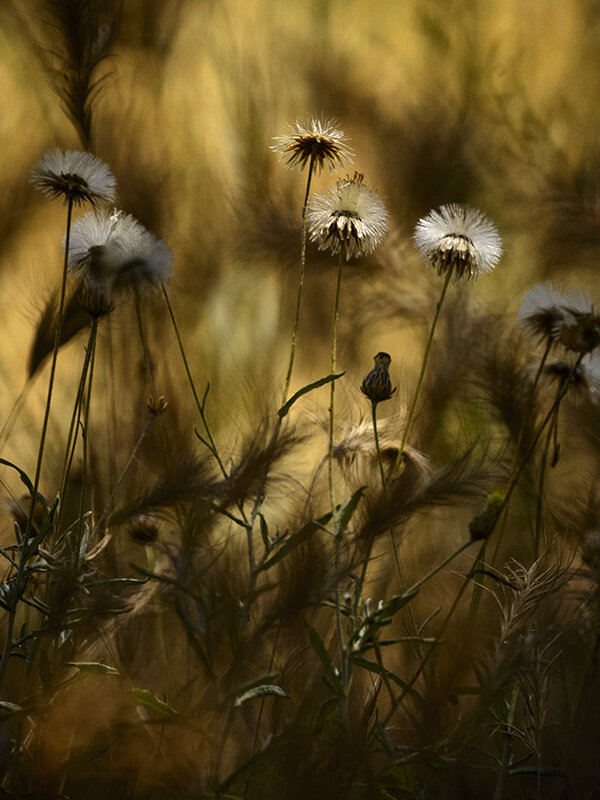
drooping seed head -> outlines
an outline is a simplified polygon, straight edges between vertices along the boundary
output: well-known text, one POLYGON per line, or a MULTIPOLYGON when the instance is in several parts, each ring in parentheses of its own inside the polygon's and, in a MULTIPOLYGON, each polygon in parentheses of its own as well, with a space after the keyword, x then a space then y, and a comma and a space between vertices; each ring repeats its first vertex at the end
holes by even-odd
POLYGON ((87 290, 93 294, 99 294, 109 297, 132 291, 142 293, 161 288, 170 278, 172 270, 172 254, 165 242, 150 233, 134 218, 121 212, 107 213, 88 212, 74 222, 71 231, 69 255, 69 267, 74 274, 84 279, 87 290))
POLYGON ((535 286, 525 294, 518 315, 519 323, 530 336, 540 339, 544 343, 553 342, 563 345, 566 349, 579 353, 590 353, 600 344, 600 318, 590 297, 587 293, 579 291, 569 293, 561 292, 547 282, 535 286))
POLYGON ((32 168, 29 180, 38 190, 52 199, 62 197, 66 201, 70 200, 76 205, 82 205, 87 202, 93 207, 102 204, 109 204, 113 202, 116 194, 116 181, 108 165, 90 153, 81 151, 63 151, 59 149, 52 149, 36 162, 32 168))

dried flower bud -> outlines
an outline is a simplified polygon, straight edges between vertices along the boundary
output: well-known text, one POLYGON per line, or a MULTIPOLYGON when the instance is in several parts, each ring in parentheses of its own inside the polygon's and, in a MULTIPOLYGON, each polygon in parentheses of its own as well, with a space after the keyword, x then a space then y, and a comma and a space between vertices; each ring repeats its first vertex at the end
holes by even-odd
POLYGON ((159 535, 159 528, 156 518, 150 514, 139 514, 132 518, 129 527, 129 535, 135 540, 142 543, 150 543, 156 540, 159 535))
POLYGON ((485 510, 473 518, 469 525, 469 529, 472 541, 486 540, 490 536, 494 529, 501 513, 504 507, 505 499, 505 493, 499 490, 496 490, 487 496, 487 505, 485 510))
POLYGON ((389 399, 396 390, 396 388, 392 389, 391 381, 388 370, 391 362, 391 358, 389 354, 384 352, 379 352, 374 357, 375 366, 373 368, 364 379, 361 388, 362 393, 371 400, 372 403, 378 403, 389 399))
POLYGON ((163 395, 160 395, 156 401, 153 397, 149 398, 147 402, 147 409, 150 414, 154 416, 157 416, 165 412, 168 407, 168 402, 163 395))

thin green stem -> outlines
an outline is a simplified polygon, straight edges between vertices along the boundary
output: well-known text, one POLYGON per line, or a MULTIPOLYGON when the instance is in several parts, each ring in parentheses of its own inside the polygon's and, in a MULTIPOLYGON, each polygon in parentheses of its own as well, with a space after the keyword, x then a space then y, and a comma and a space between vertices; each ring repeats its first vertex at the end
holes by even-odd
POLYGON ((372 421, 377 460, 379 468, 383 491, 387 490, 387 484, 380 448, 377 424, 377 408, 378 402, 372 400, 371 403, 372 421))
POLYGON ((91 353, 89 364, 89 374, 87 390, 87 395, 84 416, 82 435, 83 456, 82 467, 82 479, 78 527, 78 544, 81 540, 83 527, 88 461, 88 442, 90 419, 90 412, 95 359, 96 344, 97 338, 98 319, 96 317, 92 323, 92 328, 89 346, 91 353))
MULTIPOLYGON (((328 479, 330 499, 335 529, 337 535, 337 517, 334 488, 334 454, 334 405, 335 381, 332 381, 330 387, 329 426, 328 473, 328 479)), ((345 250, 344 247, 340 247, 338 262, 334 311, 331 351, 331 374, 335 374, 337 361, 337 331, 339 315, 339 305, 342 275, 343 262, 345 250)))
POLYGON ((42 464, 54 385, 58 353, 62 335, 66 291, 67 275, 73 203, 72 197, 68 199, 64 257, 57 325, 55 334, 46 403, 35 472, 31 504, 24 537, 26 542, 32 527, 40 480, 42 464))
POLYGON ((447 273, 443 286, 442 291, 436 306, 436 310, 427 341, 418 382, 409 411, 408 417, 396 462, 396 469, 400 466, 407 441, 414 417, 423 383, 435 331, 445 296, 454 270, 450 268, 447 273))
MULTIPOLYGON (((404 687, 402 692, 384 719, 383 724, 386 727, 393 716, 397 708, 415 684, 435 650, 437 645, 441 640, 444 633, 466 589, 473 574, 474 569, 479 562, 481 554, 485 545, 484 541, 477 557, 475 558, 474 565, 467 575, 436 637, 436 643, 430 647, 421 662, 415 673, 408 684, 404 687)), ((460 553, 473 543, 470 541, 464 544, 447 559, 433 570, 429 574, 409 588, 407 591, 411 592, 415 590, 437 573, 460 553)))
POLYGON ((176 319, 166 288, 163 286, 163 294, 171 320, 188 380, 208 441, 209 449, 216 461, 220 471, 225 479, 229 477, 223 462, 219 454, 207 420, 203 403, 200 399, 196 389, 178 325, 176 319))
MULTIPOLYGON (((518 458, 523 436, 528 418, 527 410, 532 413, 536 390, 552 345, 552 339, 549 338, 533 382, 528 394, 527 409, 523 417, 515 446, 509 481, 509 485, 515 474, 518 463, 518 458)), ((495 547, 492 562, 496 560, 506 527, 510 502, 507 502, 502 513, 502 523, 495 547)))
POLYGON ((288 396, 294 364, 296 347, 302 301, 305 272, 306 252, 306 211, 308 203, 315 160, 315 152, 312 152, 309 165, 306 188, 302 210, 302 225, 299 280, 296 304, 295 320, 292 335, 290 351, 290 356, 281 404, 282 406, 286 403, 288 396))
POLYGON ((61 511, 62 509, 62 500, 65 493, 72 462, 76 443, 78 423, 80 417, 82 397, 83 398, 92 349, 91 347, 92 339, 95 334, 93 326, 91 326, 79 383, 74 406, 68 435, 59 488, 59 495, 61 499, 61 511))

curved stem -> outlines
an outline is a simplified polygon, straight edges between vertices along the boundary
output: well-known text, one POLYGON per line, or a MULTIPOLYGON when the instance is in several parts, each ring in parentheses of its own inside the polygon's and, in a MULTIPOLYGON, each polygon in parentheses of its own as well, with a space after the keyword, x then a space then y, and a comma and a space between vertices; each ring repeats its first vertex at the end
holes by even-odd
POLYGON ((401 464, 403 455, 419 398, 423 383, 429 356, 434 336, 435 331, 445 296, 454 270, 450 268, 447 273, 443 286, 442 291, 436 306, 436 310, 426 345, 420 373, 415 392, 410 408, 408 417, 396 462, 396 469, 401 464))
POLYGON ((286 403, 288 396, 294 364, 298 330, 299 324, 302 300, 305 271, 306 253, 306 214, 315 160, 315 154, 313 151, 309 164, 306 188, 302 210, 302 228, 301 241, 300 264, 299 281, 296 305, 295 320, 292 335, 290 350, 290 356, 281 404, 282 406, 286 403))
MULTIPOLYGON (((525 413, 521 424, 515 446, 513 460, 509 480, 509 485, 513 478, 518 464, 518 458, 524 432, 527 421, 527 410, 533 411, 533 404, 537 387, 552 345, 552 339, 549 338, 533 382, 528 395, 528 408, 525 413)), ((510 502, 507 502, 502 513, 502 522, 492 558, 492 563, 496 560, 506 527, 510 502)))
POLYGON ((220 471, 225 479, 228 479, 228 474, 222 460, 219 455, 216 445, 209 427, 204 408, 204 403, 200 401, 195 385, 179 329, 169 297, 165 287, 163 285, 162 290, 169 313, 188 380, 207 438, 209 449, 216 461, 220 471))
POLYGON ((93 321, 89 347, 91 351, 89 366, 89 375, 82 433, 83 454, 82 473, 82 482, 80 500, 79 518, 78 527, 78 543, 81 541, 85 503, 85 497, 87 476, 88 458, 88 441, 92 388, 93 382, 98 320, 96 317, 93 321))
POLYGON ((69 253, 73 201, 70 196, 68 201, 64 257, 57 326, 55 334, 46 404, 36 466, 31 504, 25 532, 25 541, 28 538, 32 527, 40 480, 43 458, 56 370, 57 359, 62 335, 66 290, 68 261, 69 253))
MULTIPOLYGON (((335 381, 332 381, 330 391, 329 422, 328 478, 330 499, 334 524, 334 528, 337 535, 337 519, 335 498, 333 482, 333 465, 334 459, 333 455, 334 445, 334 403, 335 381)), ((343 263, 344 255, 344 247, 340 247, 337 275, 335 299, 331 352, 331 374, 335 374, 336 370, 337 352, 337 330, 339 314, 339 305, 343 263)))

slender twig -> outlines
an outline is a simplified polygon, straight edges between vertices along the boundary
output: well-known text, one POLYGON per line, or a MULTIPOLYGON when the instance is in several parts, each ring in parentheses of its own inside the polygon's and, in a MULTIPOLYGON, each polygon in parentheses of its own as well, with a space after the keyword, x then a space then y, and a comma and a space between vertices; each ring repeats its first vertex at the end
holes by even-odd
POLYGON ((410 408, 395 466, 398 468, 402 462, 402 458, 412 424, 422 387, 435 331, 445 296, 454 270, 450 268, 447 273, 439 299, 436 305, 436 309, 427 341, 426 345, 420 373, 416 388, 410 408))
MULTIPOLYGON (((330 390, 329 421, 329 438, 328 479, 330 499, 335 526, 337 532, 336 508, 334 488, 334 478, 333 474, 334 460, 334 407, 335 381, 331 381, 330 390)), ((331 375, 335 374, 337 362, 337 330, 339 315, 339 305, 343 262, 345 249, 341 247, 339 252, 334 309, 331 351, 331 375)))
POLYGON ((47 396, 44 417, 37 458, 30 510, 24 535, 25 542, 27 541, 32 527, 37 499, 46 438, 55 378, 57 360, 62 334, 66 292, 67 274, 70 240, 73 199, 69 197, 67 208, 67 217, 63 266, 58 315, 53 348, 47 396))
POLYGON ((97 335, 98 319, 95 317, 92 323, 92 327, 89 346, 91 353, 89 364, 89 374, 83 424, 82 437, 83 454, 80 503, 78 527, 78 547, 82 537, 85 500, 88 465, 88 441, 90 421, 90 413, 95 357, 97 335))
POLYGON ((315 151, 312 152, 309 164, 306 188, 302 210, 302 228, 301 239, 300 262, 299 280, 296 304, 295 318, 290 349, 290 357, 285 382, 281 405, 283 406, 287 401, 294 364, 302 300, 305 273, 306 251, 306 212, 308 203, 315 160, 315 151))

